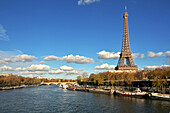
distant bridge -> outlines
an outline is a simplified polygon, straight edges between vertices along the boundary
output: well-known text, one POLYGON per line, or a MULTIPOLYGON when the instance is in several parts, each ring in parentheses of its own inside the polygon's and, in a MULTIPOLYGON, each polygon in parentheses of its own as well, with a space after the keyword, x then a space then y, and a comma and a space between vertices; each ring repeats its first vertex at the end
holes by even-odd
POLYGON ((40 84, 44 85, 42 84, 47 85, 54 85, 52 84, 57 85, 63 83, 73 84, 77 84, 77 82, 43 82, 40 84))

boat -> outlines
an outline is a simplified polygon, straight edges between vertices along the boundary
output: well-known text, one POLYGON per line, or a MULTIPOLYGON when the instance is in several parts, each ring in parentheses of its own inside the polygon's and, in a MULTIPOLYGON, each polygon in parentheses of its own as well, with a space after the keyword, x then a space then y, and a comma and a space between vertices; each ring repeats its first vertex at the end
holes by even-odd
POLYGON ((114 91, 112 90, 107 90, 101 89, 97 89, 93 88, 95 89, 89 89, 89 92, 95 93, 108 94, 113 94, 114 91))
POLYGON ((77 89, 75 87, 71 89, 74 91, 77 89))
POLYGON ((68 85, 64 83, 62 83, 58 86, 63 89, 67 89, 68 87, 68 85))
POLYGON ((153 99, 164 100, 170 101, 170 94, 166 94, 156 93, 150 93, 148 94, 149 98, 153 99))
POLYGON ((124 90, 120 91, 118 90, 117 89, 116 94, 126 96, 140 97, 145 97, 146 96, 146 92, 143 92, 139 89, 141 88, 135 88, 137 89, 132 92, 128 91, 122 91, 124 90))
POLYGON ((75 91, 76 89, 76 87, 69 87, 66 89, 75 91))
POLYGON ((62 88, 62 84, 59 84, 59 88, 62 88))
POLYGON ((89 89, 87 88, 77 88, 74 90, 78 91, 89 92, 89 89))
POLYGON ((64 84, 62 87, 62 89, 67 89, 68 87, 68 85, 64 84))

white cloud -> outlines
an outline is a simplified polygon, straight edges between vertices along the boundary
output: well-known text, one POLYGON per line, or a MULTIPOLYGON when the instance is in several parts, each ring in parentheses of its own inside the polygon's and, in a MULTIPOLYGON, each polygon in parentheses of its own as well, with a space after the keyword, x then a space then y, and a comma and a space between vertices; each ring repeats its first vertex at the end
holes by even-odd
POLYGON ((143 70, 153 70, 160 67, 161 66, 147 66, 142 69, 143 70))
POLYGON ((49 70, 51 67, 47 65, 38 64, 40 65, 36 64, 33 64, 29 67, 27 67, 28 72, 29 71, 49 71, 49 70))
POLYGON ((114 72, 118 70, 94 70, 95 73, 99 73, 108 72, 109 71, 110 72, 114 72))
POLYGON ((11 67, 5 65, 0 67, 0 71, 13 71, 15 70, 11 67))
POLYGON ((65 72, 62 70, 52 70, 47 73, 52 74, 60 74, 65 72))
POLYGON ((77 55, 76 56, 70 55, 66 56, 65 56, 61 58, 61 60, 66 61, 68 63, 75 63, 79 64, 92 63, 95 61, 91 58, 86 57, 77 55))
POLYGON ((64 71, 71 71, 75 69, 69 66, 61 66, 60 69, 64 71))
POLYGON ((100 73, 100 71, 98 70, 94 70, 95 73, 100 73))
POLYGON ((77 70, 66 71, 62 70, 52 70, 47 73, 52 74, 60 74, 65 73, 67 75, 80 75, 80 72, 77 70))
POLYGON ((58 60, 59 58, 56 56, 53 55, 49 56, 48 56, 43 59, 46 61, 58 60))
POLYGON ((133 53, 132 56, 134 59, 138 57, 139 55, 139 53, 133 53))
POLYGON ((16 56, 16 55, 20 54, 20 50, 15 50, 17 51, 0 51, 0 56, 3 58, 8 58, 12 56, 16 56))
POLYGON ((37 59, 37 57, 25 54, 23 55, 21 55, 13 56, 15 62, 30 62, 34 60, 32 59, 37 59))
POLYGON ((37 57, 31 55, 21 54, 22 52, 20 50, 16 50, 14 51, 0 51, 0 66, 2 66, 2 64, 10 64, 10 66, 17 67, 24 66, 28 66, 34 62, 35 63, 39 62, 35 60, 32 59, 37 59, 37 57))
POLYGON ((26 71, 28 69, 19 67, 14 70, 18 71, 26 71))
POLYGON ((10 57, 14 55, 17 55, 18 53, 18 51, 0 51, 0 64, 8 64, 12 62, 13 62, 11 58, 10 57))
POLYGON ((7 41, 9 40, 9 37, 6 33, 6 31, 2 25, 0 25, 0 40, 7 41))
POLYGON ((148 52, 148 55, 146 56, 151 57, 159 57, 164 55, 164 53, 162 52, 155 53, 153 52, 148 52))
POLYGON ((160 66, 146 66, 141 69, 144 70, 153 70, 157 68, 161 68, 170 67, 170 65, 162 65, 160 66))
POLYGON ((52 70, 58 70, 58 68, 52 68, 52 70))
POLYGON ((68 63, 75 63, 79 64, 92 63, 94 62, 92 58, 90 58, 82 56, 77 55, 75 56, 71 55, 60 57, 56 57, 58 56, 50 55, 52 56, 48 56, 44 58, 44 60, 49 61, 56 60, 61 61, 59 60, 66 61, 68 63))
POLYGON ((140 59, 144 58, 144 54, 141 54, 140 58, 142 58, 140 59))
POLYGON ((167 56, 167 58, 170 58, 170 51, 166 51, 165 53, 167 56))
POLYGON ((44 61, 40 61, 40 64, 46 63, 44 61))
POLYGON ((73 71, 67 71, 65 72, 67 76, 68 75, 80 75, 80 72, 76 70, 71 70, 73 71))
POLYGON ((120 52, 115 53, 113 52, 107 52, 104 50, 98 53, 96 54, 98 54, 98 58, 101 59, 118 59, 120 56, 120 52))
POLYGON ((23 72, 19 72, 19 74, 24 75, 31 75, 29 74, 36 75, 42 75, 48 73, 44 71, 25 71, 23 72))
POLYGON ((14 70, 19 71, 23 71, 18 73, 18 74, 25 75, 30 75, 28 74, 33 75, 40 75, 47 74, 47 71, 49 71, 51 67, 47 65, 37 64, 33 64, 30 66, 25 68, 19 67, 14 70))
POLYGON ((14 62, 9 58, 1 58, 0 60, 0 64, 8 64, 12 62, 14 62))
MULTIPOLYGON (((122 52, 113 53, 115 52, 107 52, 104 50, 98 53, 96 54, 98 54, 98 58, 101 59, 118 59, 120 57, 120 53, 122 52)), ((138 57, 139 55, 139 53, 133 53, 132 56, 134 59, 138 57)))
POLYGON ((0 60, 0 64, 8 64, 8 62, 3 61, 5 60, 0 60))
POLYGON ((28 76, 27 74, 27 77, 32 78, 35 76, 33 74, 29 74, 28 76))
MULTIPOLYGON (((75 69, 69 66, 61 66, 60 69, 56 69, 56 68, 53 70, 49 71, 49 74, 62 74, 63 73, 67 75, 80 75, 80 71, 83 71, 85 69, 81 68, 83 69, 73 70, 75 69)), ((52 67, 52 69, 53 69, 53 68, 52 67)))
POLYGON ((8 63, 11 63, 13 61, 9 58, 4 58, 3 60, 8 63))
POLYGON ((139 53, 132 53, 132 56, 134 59, 138 57, 139 55, 139 53))
POLYGON ((42 75, 46 74, 48 72, 42 71, 36 71, 34 72, 33 73, 33 74, 42 75))
POLYGON ((107 69, 105 70, 115 69, 116 66, 114 65, 109 65, 106 63, 107 64, 103 64, 100 66, 96 66, 95 69, 107 69))
POLYGON ((25 75, 32 74, 34 73, 29 71, 25 71, 23 72, 19 72, 19 74, 25 75))
POLYGON ((24 71, 26 72, 21 72, 21 74, 25 74, 23 73, 30 74, 34 74, 35 71, 35 74, 38 73, 42 72, 43 74, 43 72, 46 73, 45 71, 49 71, 51 67, 47 65, 37 64, 33 64, 30 66, 25 68, 19 67, 14 70, 19 71, 24 71))
POLYGON ((95 2, 99 2, 101 0, 79 0, 78 3, 78 5, 83 5, 90 4, 95 2))

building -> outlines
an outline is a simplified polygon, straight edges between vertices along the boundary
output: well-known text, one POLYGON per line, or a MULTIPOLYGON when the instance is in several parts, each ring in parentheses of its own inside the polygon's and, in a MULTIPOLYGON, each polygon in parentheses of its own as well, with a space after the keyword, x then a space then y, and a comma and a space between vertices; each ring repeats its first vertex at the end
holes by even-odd
POLYGON ((132 57, 132 53, 130 49, 129 39, 128 26, 128 16, 127 9, 125 6, 125 12, 123 16, 124 20, 123 36, 122 45, 121 53, 119 59, 117 66, 116 65, 115 70, 120 70, 125 71, 129 70, 133 71, 137 71, 138 69, 137 64, 136 66, 132 57))

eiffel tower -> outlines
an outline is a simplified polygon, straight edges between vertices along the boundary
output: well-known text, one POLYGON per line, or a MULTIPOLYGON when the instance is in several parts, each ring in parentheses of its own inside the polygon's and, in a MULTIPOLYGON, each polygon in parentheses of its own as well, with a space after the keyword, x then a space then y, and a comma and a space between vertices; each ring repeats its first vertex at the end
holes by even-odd
POLYGON ((129 39, 128 28, 128 15, 126 5, 125 8, 125 12, 123 17, 124 19, 124 25, 123 34, 122 47, 121 52, 117 66, 116 68, 115 66, 115 70, 138 70, 137 64, 136 66, 132 57, 132 53, 130 49, 129 39), (126 63, 125 61, 126 59, 126 63))

